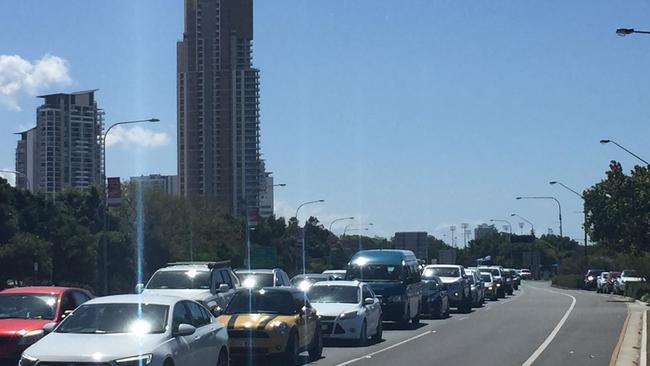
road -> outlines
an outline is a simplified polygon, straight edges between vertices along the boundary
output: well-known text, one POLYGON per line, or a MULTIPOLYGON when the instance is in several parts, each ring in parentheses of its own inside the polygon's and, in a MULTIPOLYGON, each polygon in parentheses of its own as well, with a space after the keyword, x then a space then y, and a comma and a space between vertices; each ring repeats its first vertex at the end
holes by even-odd
POLYGON ((383 341, 363 348, 337 343, 327 343, 322 359, 312 364, 339 366, 416 365, 551 365, 609 365, 610 359, 619 337, 627 312, 624 300, 620 297, 576 290, 563 290, 550 287, 549 282, 532 282, 528 281, 513 296, 494 302, 488 302, 482 309, 475 309, 469 314, 452 313, 450 318, 443 320, 424 320, 419 326, 412 329, 400 329, 387 323, 383 341))

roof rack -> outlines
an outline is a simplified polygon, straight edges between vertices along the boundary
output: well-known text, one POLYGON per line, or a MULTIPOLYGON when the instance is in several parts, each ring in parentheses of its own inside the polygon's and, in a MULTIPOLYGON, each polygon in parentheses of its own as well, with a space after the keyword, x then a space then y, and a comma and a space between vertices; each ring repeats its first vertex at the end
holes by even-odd
POLYGON ((229 267, 232 261, 228 260, 224 260, 226 261, 188 261, 172 262, 167 264, 167 266, 182 265, 204 265, 211 269, 219 267, 229 267))

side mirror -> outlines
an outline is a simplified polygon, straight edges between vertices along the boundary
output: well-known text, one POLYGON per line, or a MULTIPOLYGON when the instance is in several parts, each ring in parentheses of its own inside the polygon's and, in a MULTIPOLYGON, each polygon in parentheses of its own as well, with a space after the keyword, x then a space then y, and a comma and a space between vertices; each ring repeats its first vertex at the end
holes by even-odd
POLYGON ((217 306, 211 309, 211 313, 216 317, 218 317, 222 315, 223 313, 223 309, 221 307, 217 306))
POLYGON ((61 316, 61 320, 62 320, 69 316, 73 311, 74 310, 65 310, 61 316))
POLYGON ((301 315, 305 316, 309 316, 312 315, 313 311, 312 309, 307 307, 303 306, 301 310, 301 315))
POLYGON ((137 294, 141 294, 143 292, 144 288, 144 284, 140 283, 138 283, 135 287, 135 293, 137 294))
POLYGON ((218 288, 218 292, 226 292, 230 290, 230 288, 228 284, 220 284, 218 288))
POLYGON ((45 324, 42 329, 43 329, 44 333, 48 334, 50 333, 56 328, 57 324, 58 323, 52 322, 48 322, 50 323, 45 324))
POLYGON ((196 328, 192 325, 184 323, 183 323, 179 325, 178 330, 174 331, 174 336, 178 337, 187 336, 194 334, 196 332, 196 328))
POLYGON ((373 305, 374 303, 374 299, 372 298, 365 298, 364 301, 364 305, 373 305))

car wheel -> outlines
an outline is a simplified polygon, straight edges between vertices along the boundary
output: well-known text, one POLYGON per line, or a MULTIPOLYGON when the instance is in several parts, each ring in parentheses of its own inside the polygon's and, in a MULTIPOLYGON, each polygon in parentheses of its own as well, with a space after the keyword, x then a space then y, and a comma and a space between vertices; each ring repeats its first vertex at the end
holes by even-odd
POLYGON ((382 340, 383 334, 383 319, 380 317, 376 331, 372 338, 373 341, 378 342, 382 340))
POLYGON ((442 299, 440 299, 437 306, 436 305, 437 313, 435 314, 435 318, 438 319, 442 319, 444 316, 446 310, 443 307, 443 303, 442 299))
POLYGON ((402 318, 399 322, 400 325, 404 327, 408 326, 410 319, 410 305, 407 305, 407 306, 404 313, 402 318))
POLYGON ((285 351, 283 357, 285 363, 291 366, 297 365, 299 360, 299 346, 297 334, 294 332, 292 332, 289 337, 285 351))
POLYGON ((217 362, 217 366, 229 366, 229 359, 227 351, 224 349, 222 349, 219 354, 217 362))
POLYGON ((357 343, 358 346, 363 347, 367 345, 368 336, 367 333, 367 323, 365 319, 364 319, 360 330, 360 334, 357 343))
POLYGON ((318 328, 316 329, 314 337, 311 344, 308 349, 309 359, 311 361, 315 361, 321 358, 323 349, 323 341, 321 332, 320 328, 320 324, 318 324, 318 328))
POLYGON ((174 364, 173 360, 169 359, 168 359, 164 361, 163 366, 174 366, 174 364))
POLYGON ((471 312, 472 302, 471 298, 465 298, 461 307, 460 311, 464 313, 469 313, 471 312))

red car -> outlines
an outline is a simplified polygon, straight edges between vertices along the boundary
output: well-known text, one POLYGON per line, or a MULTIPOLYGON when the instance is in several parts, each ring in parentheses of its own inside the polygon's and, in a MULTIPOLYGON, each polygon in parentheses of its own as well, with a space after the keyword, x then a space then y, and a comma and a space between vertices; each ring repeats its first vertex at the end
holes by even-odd
POLYGON ((0 291, 0 364, 5 365, 7 360, 16 361, 27 347, 39 340, 44 334, 42 329, 45 324, 52 322, 59 322, 73 310, 80 305, 93 297, 89 291, 77 288, 53 287, 21 287, 0 291))

